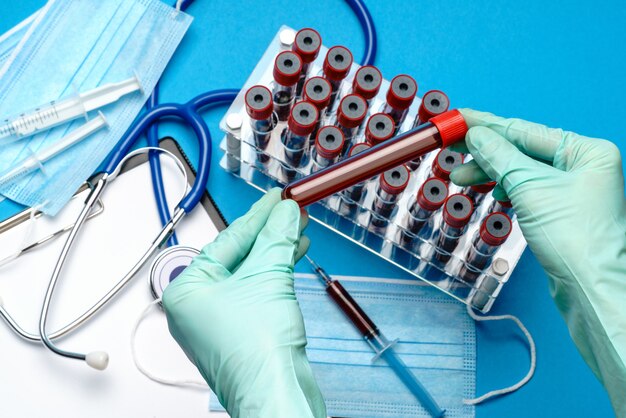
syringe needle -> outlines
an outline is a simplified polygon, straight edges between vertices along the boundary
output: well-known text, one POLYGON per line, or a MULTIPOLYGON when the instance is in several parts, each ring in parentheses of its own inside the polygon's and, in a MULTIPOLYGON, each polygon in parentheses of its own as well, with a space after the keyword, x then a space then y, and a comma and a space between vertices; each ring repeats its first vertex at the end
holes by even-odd
POLYGON ((305 257, 310 264, 312 265, 313 269, 324 282, 327 285, 331 284, 332 280, 330 276, 313 260, 307 255, 305 255, 305 257))

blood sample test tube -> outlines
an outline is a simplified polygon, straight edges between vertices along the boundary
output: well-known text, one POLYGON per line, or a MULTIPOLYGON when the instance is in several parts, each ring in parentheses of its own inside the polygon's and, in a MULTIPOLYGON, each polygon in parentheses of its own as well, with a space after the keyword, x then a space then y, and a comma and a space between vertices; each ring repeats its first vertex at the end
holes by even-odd
POLYGON ((314 170, 329 166, 337 161, 341 154, 344 144, 344 136, 342 131, 338 128, 334 126, 325 126, 318 131, 315 142, 315 147, 312 151, 314 164, 314 170))
MULTIPOLYGON (((353 202, 357 202, 361 200, 365 184, 365 180, 369 179, 371 177, 367 177, 357 184, 353 184, 352 186, 347 188, 343 191, 342 196, 346 197, 349 201, 353 202)), ((348 153, 349 158, 366 151, 370 149, 370 145, 363 143, 359 143, 351 147, 348 153)), ((342 189, 336 190, 338 191, 342 189)))
MULTIPOLYGON (((265 86, 256 85, 247 90, 245 97, 245 103, 246 111, 250 118, 250 124, 254 140, 254 144, 258 149, 262 150, 266 149, 270 139, 271 133, 275 126, 275 120, 273 114, 272 94, 265 86)), ((269 156, 259 152, 257 157, 260 162, 268 162, 269 156)))
POLYGON ((477 207, 481 204, 485 197, 487 193, 493 190, 497 182, 488 182, 488 183, 477 185, 473 185, 465 187, 461 192, 466 195, 472 199, 474 206, 477 207))
POLYGON ((345 135, 344 152, 345 153, 350 145, 356 142, 355 139, 358 133, 360 125, 363 123, 367 114, 367 102, 360 96, 356 94, 352 94, 345 96, 341 101, 337 113, 337 125, 345 135))
POLYGON ((296 89, 296 97, 300 97, 311 64, 317 57, 322 44, 321 37, 318 32, 310 28, 304 28, 297 32, 292 48, 295 53, 299 55, 302 61, 302 67, 298 83, 296 89))
POLYGON ((466 229, 473 212, 473 205, 469 197, 462 194, 453 194, 447 198, 443 206, 442 215, 442 221, 435 240, 436 244, 435 250, 433 255, 435 259, 443 264, 447 263, 456 247, 460 238, 466 229))
POLYGON ((273 71, 274 82, 273 89, 274 108, 280 122, 288 119, 289 113, 296 96, 296 86, 300 77, 302 65, 302 60, 295 52, 289 51, 283 51, 276 56, 273 71))
POLYGON ((346 48, 342 46, 335 46, 328 50, 328 51, 323 64, 323 73, 325 78, 330 82, 332 89, 330 102, 327 108, 327 114, 331 113, 343 80, 345 79, 349 72, 353 61, 353 57, 350 51, 346 48))
POLYGON ((362 66, 356 73, 353 80, 352 91, 353 94, 357 94, 364 98, 368 103, 368 107, 371 103, 371 101, 378 93, 382 83, 382 75, 376 67, 372 66, 362 66))
POLYGON ((306 158, 308 149, 308 138, 317 123, 318 115, 318 110, 313 104, 305 101, 302 101, 295 104, 292 109, 289 116, 287 129, 284 131, 281 139, 284 146, 284 152, 285 162, 291 167, 300 167, 306 164, 306 158))
POLYGON ((514 211, 510 200, 495 200, 495 198, 488 208, 487 213, 491 213, 500 212, 504 213, 511 218, 514 216, 514 211))
POLYGON ((483 270, 488 267, 492 260, 494 255, 501 245, 506 241, 512 230, 512 223, 510 217, 504 213, 500 212, 494 212, 483 219, 479 229, 474 236, 470 247, 467 252, 464 263, 459 272, 459 276, 464 280, 471 283, 475 282, 483 270))
POLYGON ((371 116, 368 120, 365 130, 365 138, 368 144, 374 146, 391 138, 395 131, 395 125, 392 118, 388 114, 382 113, 378 113, 371 116))
POLYGON ((376 227, 384 227, 388 224, 388 220, 392 217, 397 207, 397 203, 406 187, 410 179, 410 173, 408 169, 405 165, 401 165, 385 172, 380 175, 378 184, 376 190, 376 195, 372 204, 372 211, 375 215, 371 218, 371 224, 376 227))
POLYGON ((468 128, 459 110, 452 110, 434 118, 428 123, 385 141, 377 146, 359 153, 322 170, 316 172, 287 186, 282 193, 283 199, 293 199, 302 207, 306 206, 335 193, 362 182, 397 166, 441 147, 445 147, 464 138, 468 128))
POLYGON ((303 92, 303 100, 313 103, 318 108, 319 114, 318 122, 310 137, 314 142, 318 131, 321 127, 325 125, 324 110, 330 103, 331 93, 331 86, 329 81, 322 77, 313 77, 305 82, 303 92))
POLYGON ((386 96, 386 103, 383 112, 389 114, 393 119, 396 126, 396 134, 400 129, 402 124, 414 99, 417 92, 417 85, 414 79, 407 75, 398 75, 392 80, 386 96))
POLYGON ((431 176, 438 177, 446 182, 450 181, 449 175, 454 168, 462 164, 464 159, 462 154, 446 148, 440 150, 433 161, 431 169, 431 176))
POLYGON ((429 121, 433 117, 448 111, 449 105, 449 100, 446 94, 438 90, 431 90, 424 94, 415 120, 413 126, 416 127, 429 121))
MULTIPOLYGON (((414 236, 417 235, 424 226, 429 220, 433 213, 439 209, 443 204, 448 195, 448 188, 446 183, 440 179, 433 177, 425 181, 419 189, 415 200, 411 201, 409 205, 406 223, 406 231, 410 233, 414 236)), ((403 234, 403 242, 412 241, 412 236, 407 234, 403 234)))

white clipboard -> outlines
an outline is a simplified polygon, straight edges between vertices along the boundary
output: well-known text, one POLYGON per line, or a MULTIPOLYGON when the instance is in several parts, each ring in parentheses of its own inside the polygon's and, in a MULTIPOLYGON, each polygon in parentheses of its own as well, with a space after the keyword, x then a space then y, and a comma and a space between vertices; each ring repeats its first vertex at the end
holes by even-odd
MULTIPOLYGON (((152 300, 148 277, 149 263, 115 299, 83 327, 58 341, 60 347, 81 352, 104 350, 110 354, 110 366, 104 371, 96 371, 81 361, 59 357, 39 345, 21 340, 0 320, 0 368, 2 375, 0 398, 0 416, 5 418, 24 417, 224 417, 228 415, 208 411, 209 390, 172 387, 159 384, 148 379, 137 370, 132 361, 130 345, 131 331, 139 315, 152 300)), ((112 182, 103 195, 104 212, 86 222, 63 271, 52 302, 48 329, 52 331, 65 324, 90 306, 115 284, 144 251, 161 228, 154 201, 149 168, 145 156, 136 156, 125 173, 112 182)), ((14 261, 0 268, 0 294, 8 311, 26 330, 36 333, 41 305, 49 279, 66 234, 25 253, 14 261)), ((200 375, 169 334, 163 312, 156 307, 143 322, 137 334, 137 353, 143 365, 160 377, 203 380, 200 375)), ((180 243, 199 249, 212 240, 226 224, 207 194, 202 203, 181 222, 176 231, 180 243)), ((0 224, 0 259, 19 249, 23 241, 28 223, 18 216, 0 224)), ((84 199, 76 198, 54 219, 43 217, 36 219, 31 241, 41 238, 72 222, 84 199)), ((183 177, 170 158, 161 157, 164 181, 169 204, 173 207, 183 195, 183 177)), ((182 157, 192 184, 194 176, 188 163, 173 140, 164 140, 162 146, 182 157)))

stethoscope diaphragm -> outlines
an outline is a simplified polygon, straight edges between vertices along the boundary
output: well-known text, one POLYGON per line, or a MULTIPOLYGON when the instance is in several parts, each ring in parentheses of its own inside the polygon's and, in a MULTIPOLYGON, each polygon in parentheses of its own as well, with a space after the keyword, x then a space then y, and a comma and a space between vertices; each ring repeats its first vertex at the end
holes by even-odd
POLYGON ((155 299, 162 297, 165 288, 177 277, 182 273, 186 267, 190 265, 193 258, 201 252, 196 249, 191 247, 178 245, 169 248, 160 253, 158 257, 153 261, 150 271, 150 282, 151 290, 155 299))

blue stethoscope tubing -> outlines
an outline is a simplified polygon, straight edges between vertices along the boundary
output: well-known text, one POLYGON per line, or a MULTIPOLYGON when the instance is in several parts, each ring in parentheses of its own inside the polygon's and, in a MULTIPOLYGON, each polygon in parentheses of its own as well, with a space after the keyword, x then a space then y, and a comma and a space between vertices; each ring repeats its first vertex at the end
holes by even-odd
MULTIPOLYGON (((147 110, 135 123, 110 154, 102 171, 91 183, 91 190, 77 219, 69 233, 56 264, 45 295, 39 322, 39 336, 27 333, 20 329, 10 316, 1 311, 9 324, 17 333, 28 340, 35 341, 41 340, 48 349, 62 356, 86 361, 92 367, 102 370, 108 365, 108 355, 103 352, 94 352, 86 354, 69 351, 59 348, 51 340, 62 336, 83 324, 119 293, 156 252, 168 243, 175 244, 174 229, 183 217, 194 209, 205 192, 211 164, 211 135, 205 122, 198 112, 206 106, 231 102, 238 95, 238 90, 232 89, 215 90, 198 96, 184 104, 158 104, 158 83, 147 104, 147 110), (159 158, 156 152, 150 151, 149 156, 154 193, 160 217, 163 227, 144 254, 117 284, 90 308, 69 324, 53 333, 47 335, 46 324, 51 300, 62 269, 75 239, 83 224, 106 187, 107 183, 116 177, 118 168, 132 147, 142 134, 147 133, 148 147, 158 147, 158 129, 157 122, 162 119, 172 117, 180 119, 189 125, 198 139, 199 155, 196 179, 190 190, 182 199, 170 215, 166 199, 159 158)), ((366 48, 361 65, 373 65, 377 49, 376 31, 370 14, 361 0, 346 0, 357 16, 364 31, 366 48)), ((182 11, 194 0, 185 0, 181 5, 182 11)))

